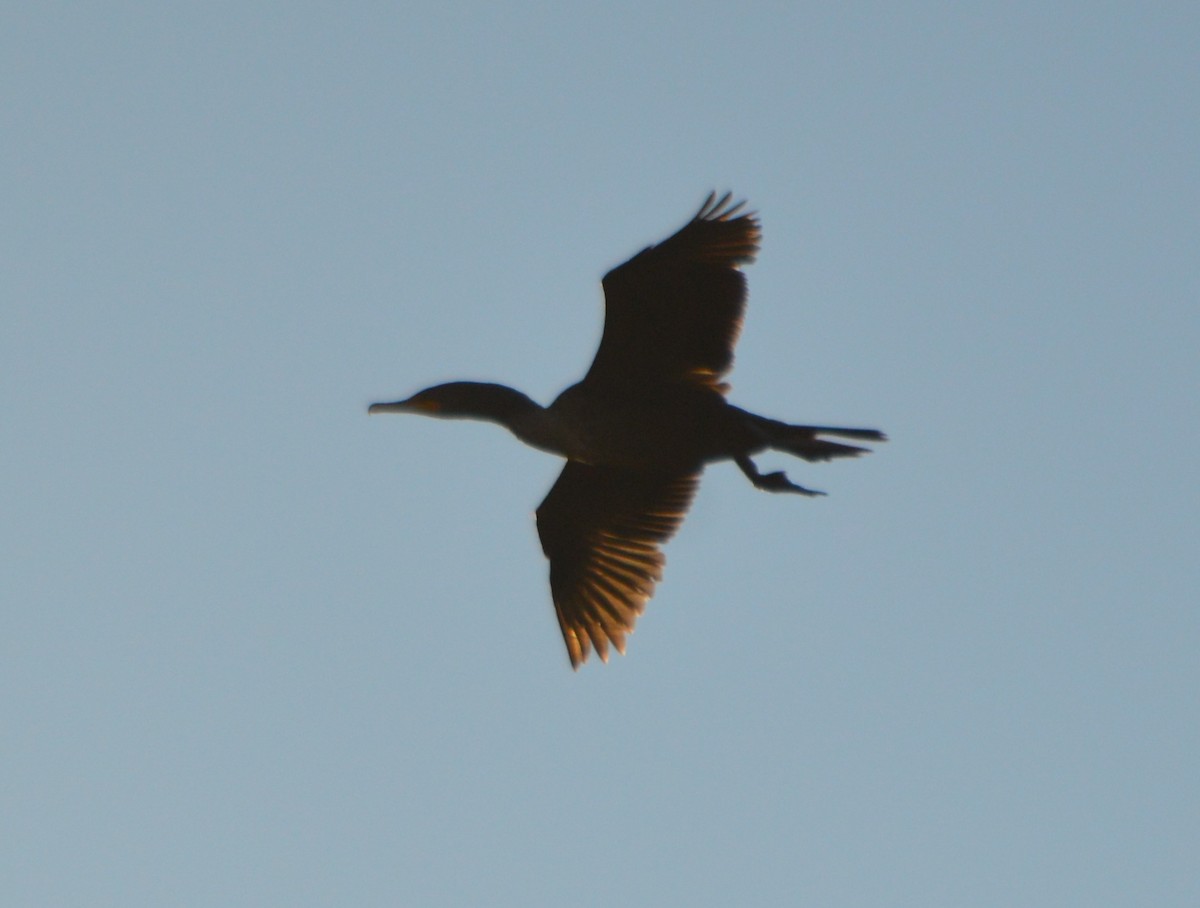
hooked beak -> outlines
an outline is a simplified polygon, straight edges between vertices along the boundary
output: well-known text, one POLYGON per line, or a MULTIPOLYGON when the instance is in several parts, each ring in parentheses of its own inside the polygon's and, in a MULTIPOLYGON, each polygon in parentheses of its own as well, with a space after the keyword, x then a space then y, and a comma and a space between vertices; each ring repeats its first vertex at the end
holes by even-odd
POLYGON ((375 403, 370 405, 368 409, 368 414, 396 412, 400 413, 408 411, 407 401, 399 401, 391 403, 375 403))
POLYGON ((387 413, 434 413, 439 409, 435 401, 418 401, 411 398, 400 401, 387 403, 376 403, 369 405, 368 414, 387 413))

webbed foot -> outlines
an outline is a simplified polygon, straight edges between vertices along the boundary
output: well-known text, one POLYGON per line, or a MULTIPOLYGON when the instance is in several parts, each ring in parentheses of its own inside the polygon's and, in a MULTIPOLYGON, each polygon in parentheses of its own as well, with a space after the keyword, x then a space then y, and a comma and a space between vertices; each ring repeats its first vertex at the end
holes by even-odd
POLYGON ((821 491, 809 489, 792 482, 782 470, 766 474, 760 473, 751 459, 746 456, 740 456, 734 459, 738 466, 756 488, 773 492, 788 492, 812 496, 821 496, 826 494, 821 491))

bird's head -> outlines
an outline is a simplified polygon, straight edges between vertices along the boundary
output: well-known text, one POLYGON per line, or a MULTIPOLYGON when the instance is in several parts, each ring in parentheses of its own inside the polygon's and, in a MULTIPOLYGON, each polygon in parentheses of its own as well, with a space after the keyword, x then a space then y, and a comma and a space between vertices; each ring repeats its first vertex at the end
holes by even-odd
POLYGON ((401 401, 372 403, 367 411, 371 414, 380 413, 416 413, 437 416, 449 415, 443 412, 448 401, 452 402, 454 395, 454 387, 456 383, 429 387, 401 401))
POLYGON ((406 399, 390 403, 374 403, 369 408, 368 413, 416 413, 442 418, 460 418, 505 421, 506 417, 539 408, 526 395, 502 385, 478 382, 458 381, 433 386, 420 391, 406 399))

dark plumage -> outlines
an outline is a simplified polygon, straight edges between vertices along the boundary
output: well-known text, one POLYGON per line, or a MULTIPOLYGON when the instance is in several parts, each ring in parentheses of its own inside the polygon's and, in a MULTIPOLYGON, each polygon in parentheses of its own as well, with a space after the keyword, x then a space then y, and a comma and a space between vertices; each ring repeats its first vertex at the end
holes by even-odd
POLYGON ((883 441, 885 436, 877 430, 790 425, 750 413, 727 403, 722 378, 731 366, 745 306, 746 284, 739 267, 752 261, 759 248, 760 226, 754 214, 742 212, 744 204, 710 194, 696 215, 677 233, 610 271, 603 279, 606 307, 604 333, 589 372, 545 409, 515 389, 490 383, 456 382, 430 387, 400 402, 373 404, 368 412, 422 413, 436 417, 482 419, 502 424, 526 443, 566 458, 567 464, 537 512, 538 533, 550 567, 551 594, 573 668, 583 663, 593 647, 606 662, 610 643, 620 652, 662 573, 661 545, 677 531, 694 495, 705 464, 733 459, 757 488, 811 495, 823 494, 792 483, 782 471, 761 475, 749 457, 772 447, 812 462, 861 454, 867 449, 821 437, 883 441))

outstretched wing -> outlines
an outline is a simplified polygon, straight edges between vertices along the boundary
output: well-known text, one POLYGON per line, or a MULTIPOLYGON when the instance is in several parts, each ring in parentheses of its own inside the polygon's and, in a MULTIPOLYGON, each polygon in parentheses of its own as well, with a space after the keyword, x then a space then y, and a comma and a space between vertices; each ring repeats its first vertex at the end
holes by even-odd
POLYGON ((661 578, 665 558, 658 548, 678 530, 698 486, 699 472, 683 475, 643 474, 569 461, 537 512, 538 535, 550 564, 550 585, 556 612, 573 668, 583 664, 593 646, 602 660, 607 661, 609 643, 624 654, 625 640, 661 578))
POLYGON ((672 236, 610 271, 603 279, 606 311, 602 340, 584 383, 607 386, 644 386, 649 382, 685 380, 720 388, 720 377, 730 368, 745 306, 746 284, 738 266, 754 261, 762 231, 754 213, 741 213, 745 202, 731 203, 730 193, 718 198, 711 193, 693 219, 672 236))

